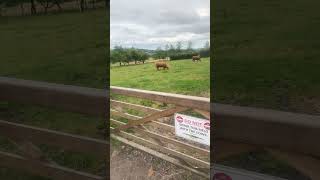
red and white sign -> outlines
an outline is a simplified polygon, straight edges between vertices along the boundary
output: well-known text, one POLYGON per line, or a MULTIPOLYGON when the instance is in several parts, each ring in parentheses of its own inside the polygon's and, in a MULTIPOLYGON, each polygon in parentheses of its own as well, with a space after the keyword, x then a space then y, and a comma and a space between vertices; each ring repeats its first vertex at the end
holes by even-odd
POLYGON ((221 165, 215 164, 213 168, 212 169, 211 168, 212 172, 211 180, 288 180, 282 178, 271 176, 254 172, 241 169, 238 169, 221 165))
POLYGON ((228 175, 224 173, 218 173, 214 174, 214 175, 213 179, 216 180, 232 180, 232 178, 228 175))
POLYGON ((205 119, 202 119, 194 117, 176 113, 174 117, 175 121, 175 134, 180 137, 197 142, 203 144, 210 146, 210 121, 205 119))

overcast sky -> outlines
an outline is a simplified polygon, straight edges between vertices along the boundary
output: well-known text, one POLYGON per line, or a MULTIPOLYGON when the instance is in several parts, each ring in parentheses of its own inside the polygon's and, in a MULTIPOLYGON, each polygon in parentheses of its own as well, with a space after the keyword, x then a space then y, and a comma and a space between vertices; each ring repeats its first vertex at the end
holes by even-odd
POLYGON ((111 46, 120 45, 128 47, 132 47, 150 49, 155 49, 160 46, 164 48, 165 44, 170 43, 174 44, 179 41, 183 42, 183 44, 187 44, 188 41, 192 41, 194 48, 203 47, 206 41, 209 41, 210 37, 210 0, 111 0, 111 46))

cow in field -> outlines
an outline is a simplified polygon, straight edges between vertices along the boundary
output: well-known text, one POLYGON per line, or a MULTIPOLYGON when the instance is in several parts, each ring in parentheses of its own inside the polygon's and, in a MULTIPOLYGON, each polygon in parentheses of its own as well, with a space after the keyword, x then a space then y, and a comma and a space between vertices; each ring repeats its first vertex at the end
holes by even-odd
POLYGON ((169 69, 169 66, 166 61, 162 60, 155 62, 155 66, 158 71, 160 68, 166 69, 169 69))
POLYGON ((201 58, 199 54, 198 56, 194 56, 192 57, 192 61, 195 61, 193 62, 197 61, 201 61, 201 58))

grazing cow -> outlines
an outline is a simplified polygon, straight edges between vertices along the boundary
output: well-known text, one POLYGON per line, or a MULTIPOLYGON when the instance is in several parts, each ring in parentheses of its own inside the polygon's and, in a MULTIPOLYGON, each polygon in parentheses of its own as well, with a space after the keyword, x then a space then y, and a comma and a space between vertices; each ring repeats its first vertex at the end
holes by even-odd
POLYGON ((156 62, 155 63, 156 69, 158 70, 162 67, 164 69, 169 69, 169 65, 164 61, 158 61, 156 62))
POLYGON ((197 61, 201 61, 201 58, 199 54, 198 56, 194 56, 192 57, 192 61, 195 61, 193 62, 197 61))

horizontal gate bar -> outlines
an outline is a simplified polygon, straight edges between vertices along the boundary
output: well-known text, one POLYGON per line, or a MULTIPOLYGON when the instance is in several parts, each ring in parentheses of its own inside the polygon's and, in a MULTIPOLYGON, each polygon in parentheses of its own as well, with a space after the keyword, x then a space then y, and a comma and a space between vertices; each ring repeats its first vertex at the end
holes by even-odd
POLYGON ((125 125, 119 127, 114 130, 116 131, 123 130, 132 127, 144 124, 152 121, 162 117, 170 116, 175 113, 178 112, 185 111, 186 109, 187 108, 183 107, 177 106, 179 107, 175 107, 167 109, 166 110, 157 112, 147 116, 135 121, 131 121, 125 125))
POLYGON ((33 174, 49 177, 56 180, 106 180, 106 178, 78 171, 60 166, 47 163, 43 163, 36 161, 32 161, 28 159, 26 159, 21 156, 9 153, 3 152, 0 151, 0 165, 1 165, 12 168, 24 170, 33 174))
POLYGON ((122 107, 130 109, 132 109, 140 111, 147 113, 152 113, 157 112, 162 110, 158 109, 157 109, 145 106, 134 104, 129 103, 125 102, 118 101, 114 100, 110 100, 111 106, 122 107))
POLYGON ((279 148, 279 149, 303 153, 320 157, 320 143, 318 143, 320 135, 320 116, 294 113, 288 112, 284 112, 273 110, 257 108, 235 106, 220 104, 213 104, 214 122, 214 138, 234 142, 239 142, 267 147, 279 148))
POLYGON ((77 152, 84 152, 98 155, 99 156, 104 157, 107 152, 108 144, 105 140, 101 140, 75 135, 41 128, 4 121, 0 119, 0 134, 8 137, 14 139, 24 140, 36 143, 40 143, 62 147, 67 150, 71 150, 77 152))
POLYGON ((110 114, 116 116, 117 116, 128 119, 129 120, 137 120, 141 119, 141 117, 129 114, 130 113, 126 113, 114 110, 115 109, 110 109, 110 114))
POLYGON ((58 108, 69 111, 79 112, 80 113, 98 115, 102 117, 106 117, 109 94, 107 90, 75 86, 50 83, 19 79, 3 77, 0 77, 0 101, 12 101, 25 104, 30 104, 48 106, 58 108))
MULTIPOLYGON (((146 137, 150 137, 161 140, 162 141, 173 144, 180 147, 184 148, 192 152, 197 152, 203 155, 203 154, 207 156, 208 158, 210 155, 210 151, 205 149, 203 149, 193 145, 185 143, 181 141, 164 136, 150 131, 148 130, 140 129, 136 129, 138 133, 139 132, 142 133, 146 135, 148 136, 146 137)), ((122 125, 127 124, 113 119, 110 119, 111 122, 118 125, 122 125)))
POLYGON ((111 138, 113 138, 125 144, 130 146, 147 153, 152 155, 156 157, 164 160, 180 167, 190 171, 203 177, 208 178, 210 177, 210 173, 209 172, 207 173, 202 172, 194 168, 187 166, 183 164, 178 160, 167 155, 154 150, 136 143, 132 141, 130 141, 125 138, 118 136, 114 134, 111 134, 111 138))
MULTIPOLYGON (((175 129, 175 127, 171 125, 164 123, 159 122, 155 120, 148 122, 147 125, 150 125, 154 127, 161 128, 165 130, 170 131, 172 133, 174 133, 175 129)), ((118 112, 111 110, 111 115, 120 116, 118 117, 123 117, 129 120, 128 122, 129 122, 133 120, 137 120, 143 118, 141 117, 135 116, 128 114, 124 115, 123 113, 116 111, 118 112)))
POLYGON ((170 104, 174 104, 180 106, 208 111, 210 111, 210 99, 208 98, 201 97, 191 96, 176 94, 160 92, 144 90, 140 90, 136 89, 111 86, 110 85, 110 89, 111 93, 128 96, 140 98, 157 101, 166 103, 170 104))
MULTIPOLYGON (((163 146, 156 144, 155 144, 150 141, 137 136, 120 130, 119 135, 131 140, 132 141, 141 145, 154 149, 163 153, 167 153, 168 154, 173 155, 182 159, 189 163, 191 162, 198 166, 200 166, 200 168, 208 168, 208 170, 210 166, 210 162, 204 161, 191 156, 180 152, 163 146)), ((113 129, 112 127, 111 129, 113 129)))

